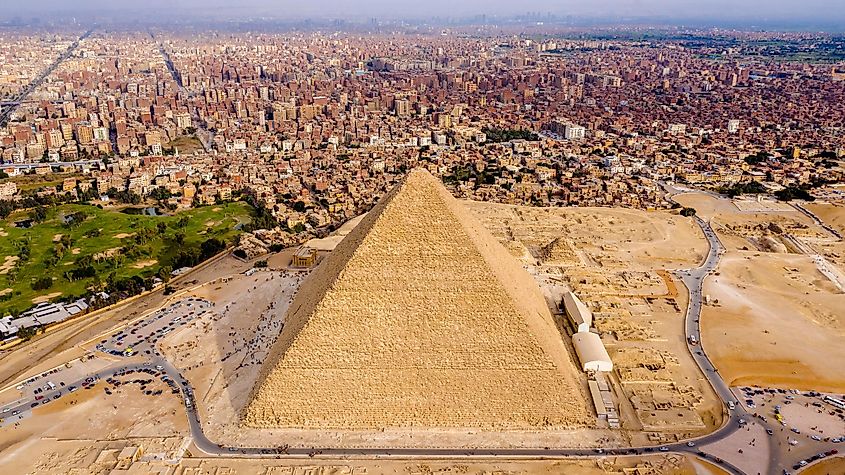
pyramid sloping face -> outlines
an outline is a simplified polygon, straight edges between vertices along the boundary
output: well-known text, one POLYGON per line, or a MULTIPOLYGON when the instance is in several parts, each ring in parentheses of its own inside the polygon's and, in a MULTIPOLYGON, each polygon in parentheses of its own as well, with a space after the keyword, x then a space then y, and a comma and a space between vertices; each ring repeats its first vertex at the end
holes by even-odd
POLYGON ((256 427, 343 428, 352 429, 404 427, 570 428, 587 424, 588 415, 571 360, 536 283, 428 171, 414 170, 399 187, 388 193, 307 279, 290 307, 284 328, 266 361, 243 417, 246 425, 256 427))

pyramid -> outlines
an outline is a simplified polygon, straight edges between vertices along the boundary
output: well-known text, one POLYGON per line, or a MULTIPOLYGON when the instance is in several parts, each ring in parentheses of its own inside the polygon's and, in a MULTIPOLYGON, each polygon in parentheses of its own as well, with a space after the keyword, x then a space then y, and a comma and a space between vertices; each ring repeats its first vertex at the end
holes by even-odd
POLYGON ((285 325, 269 354, 242 415, 245 426, 267 428, 379 429, 401 427, 525 429, 542 428, 573 428, 587 425, 589 418, 575 368, 537 284, 518 263, 427 170, 414 170, 379 202, 307 278, 288 310, 285 325))

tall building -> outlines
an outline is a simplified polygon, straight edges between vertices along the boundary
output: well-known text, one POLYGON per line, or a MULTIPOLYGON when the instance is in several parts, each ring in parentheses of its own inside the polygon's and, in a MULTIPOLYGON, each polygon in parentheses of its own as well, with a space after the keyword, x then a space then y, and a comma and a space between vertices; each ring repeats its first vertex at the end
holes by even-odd
POLYGON ((77 141, 81 144, 91 144, 94 140, 93 129, 89 123, 84 122, 78 124, 76 130, 76 137, 77 141))
POLYGON ((728 121, 727 128, 728 133, 736 133, 739 129, 740 121, 736 119, 733 119, 728 121))
POLYGON ((395 112, 397 116, 406 117, 410 115, 411 111, 411 105, 409 100, 405 99, 397 99, 394 103, 395 112))
POLYGON ((585 129, 584 127, 572 124, 567 124, 564 129, 564 138, 568 140, 574 140, 583 139, 585 136, 585 129))
POLYGON ((174 116, 177 127, 181 129, 185 129, 192 126, 192 119, 190 114, 186 112, 182 112, 184 113, 179 113, 174 116))

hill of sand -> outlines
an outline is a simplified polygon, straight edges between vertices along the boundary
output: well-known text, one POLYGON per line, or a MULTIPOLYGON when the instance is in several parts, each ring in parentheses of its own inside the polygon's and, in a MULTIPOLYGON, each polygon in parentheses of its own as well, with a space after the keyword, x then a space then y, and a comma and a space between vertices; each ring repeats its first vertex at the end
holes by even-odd
POLYGON ((263 428, 284 427, 363 429, 392 427, 567 428, 585 426, 590 420, 575 368, 536 283, 494 238, 427 171, 415 170, 380 202, 304 282, 286 317, 286 325, 265 362, 242 421, 248 426, 263 428))

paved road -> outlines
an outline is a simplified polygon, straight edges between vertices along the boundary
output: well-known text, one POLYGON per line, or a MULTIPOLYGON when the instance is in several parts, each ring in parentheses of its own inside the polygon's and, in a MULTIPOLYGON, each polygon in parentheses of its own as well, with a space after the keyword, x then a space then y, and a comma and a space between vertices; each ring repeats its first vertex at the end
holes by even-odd
POLYGON ((47 77, 65 60, 71 55, 78 46, 80 42, 89 36, 93 30, 88 30, 70 45, 67 50, 58 57, 16 96, 5 101, 8 105, 4 107, 0 108, 0 128, 5 127, 13 113, 18 107, 36 88, 40 86, 47 77))
POLYGON ((809 210, 801 204, 794 202, 789 203, 796 209, 803 214, 807 216, 814 221, 814 223, 826 230, 835 237, 840 240, 844 237, 835 229, 823 222, 816 214, 809 210))
MULTIPOLYGON (((717 268, 720 257, 726 250, 708 222, 696 216, 695 221, 701 228, 708 240, 710 248, 704 263, 701 267, 687 271, 675 271, 676 275, 682 279, 689 290, 690 298, 685 323, 689 349, 694 359, 705 375, 719 397, 727 405, 734 404, 734 409, 727 409, 728 416, 726 424, 720 429, 699 440, 701 446, 727 438, 741 427, 740 422, 758 424, 773 434, 769 439, 770 445, 768 474, 779 475, 792 472, 796 463, 812 453, 824 452, 836 448, 835 444, 828 442, 812 443, 811 448, 791 451, 785 442, 788 437, 778 443, 785 428, 771 419, 763 420, 754 413, 750 412, 743 402, 739 401, 722 378, 705 351, 701 346, 700 321, 702 298, 702 289, 705 278, 717 268), (689 336, 695 336, 697 344, 690 344, 689 336)), ((838 233, 823 223, 813 214, 797 204, 797 209, 810 217, 818 224, 838 237, 838 233)), ((662 183, 669 200, 674 202, 673 196, 683 192, 666 183, 662 183)), ((711 192, 705 193, 720 199, 725 197, 711 192)))
MULTIPOLYGON (((181 74, 177 69, 162 42, 158 42, 159 51, 173 79, 176 83, 181 93, 187 97, 192 98, 195 94, 189 91, 184 87, 181 74)), ((195 126, 196 131, 195 135, 200 141, 206 152, 210 152, 212 148, 213 134, 205 128, 204 121, 200 120, 196 106, 191 109, 192 117, 192 121, 195 126)), ((148 33, 153 40, 157 41, 154 34, 150 29, 148 33)))

